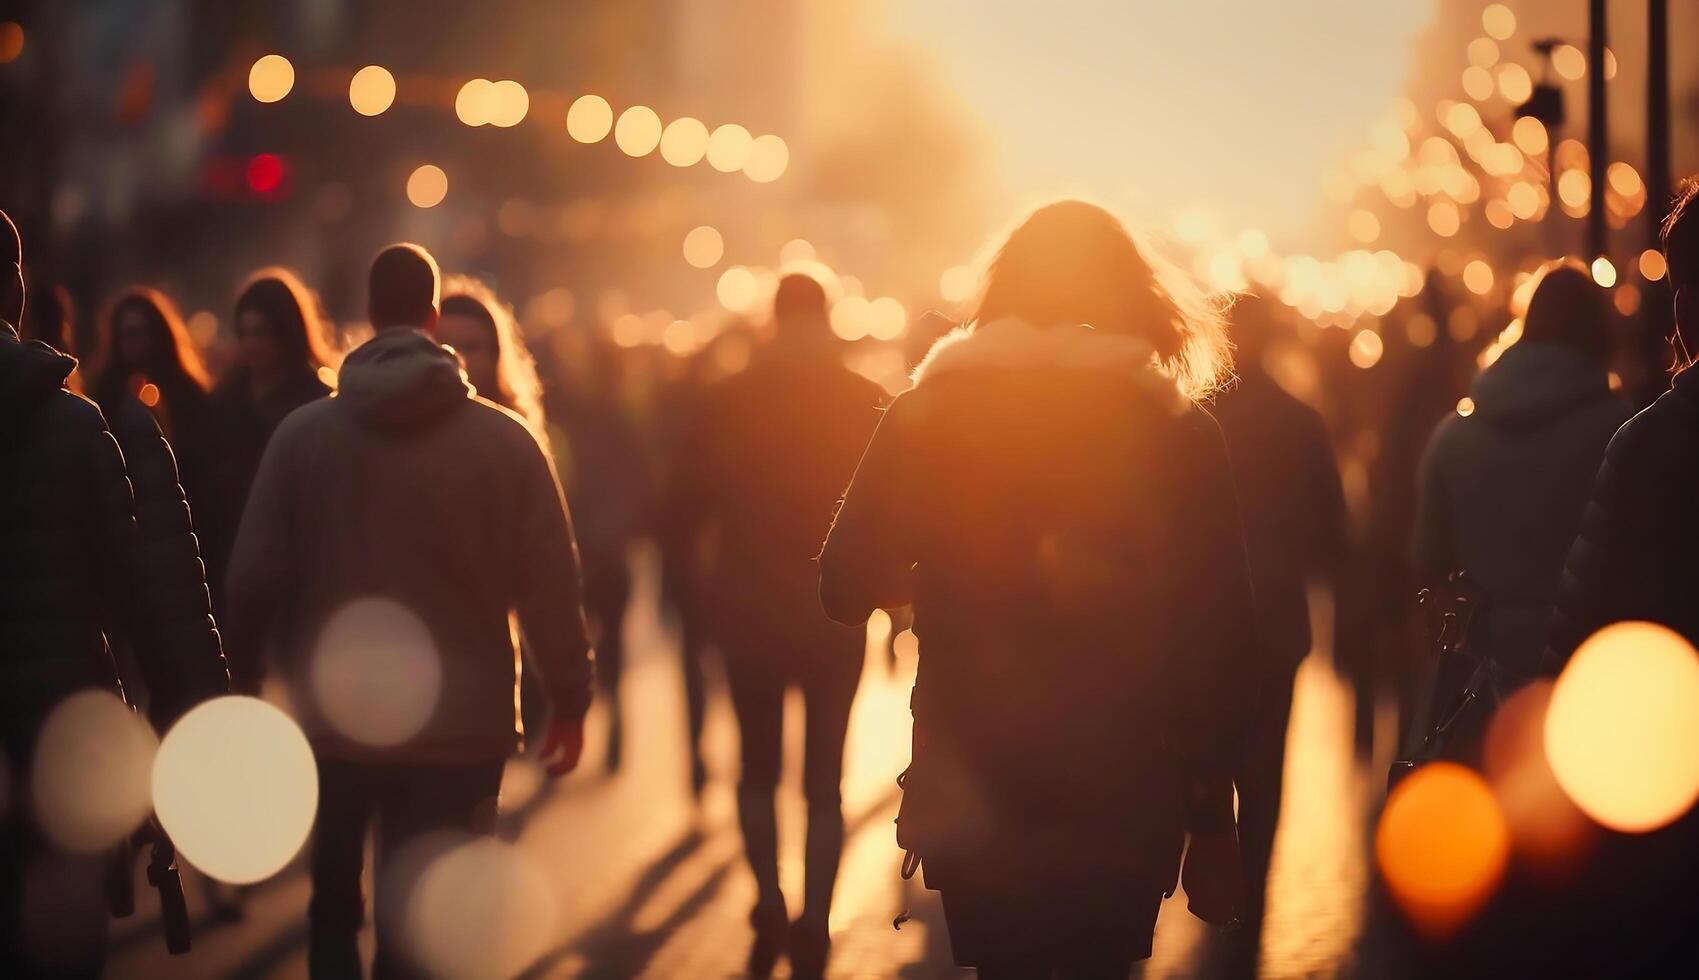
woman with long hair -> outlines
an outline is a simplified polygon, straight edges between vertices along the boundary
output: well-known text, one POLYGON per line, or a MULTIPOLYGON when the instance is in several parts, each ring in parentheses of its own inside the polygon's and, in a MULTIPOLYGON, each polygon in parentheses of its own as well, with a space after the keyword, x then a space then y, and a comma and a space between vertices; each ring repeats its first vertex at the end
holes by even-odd
POLYGON ((1200 403, 1228 374, 1229 351, 1219 307, 1145 253, 1116 218, 1094 205, 1067 200, 1039 209, 1014 230, 991 261, 973 320, 940 340, 914 372, 915 386, 891 403, 865 453, 820 556, 822 602, 834 620, 863 623, 873 610, 911 605, 922 657, 912 698, 914 751, 898 822, 898 840, 942 897, 955 959, 987 976, 1125 976, 1134 960, 1147 957, 1161 899, 1175 888, 1188 832, 1193 839, 1184 874, 1193 912, 1211 922, 1231 919, 1239 885, 1230 774, 1241 690, 1239 662, 1258 640, 1232 476, 1221 432, 1200 403))
POLYGON ((236 342, 234 364, 212 393, 214 457, 212 462, 214 497, 201 508, 205 517, 198 522, 204 540, 215 609, 223 611, 223 578, 243 507, 265 449, 279 423, 294 410, 331 392, 324 375, 334 362, 316 297, 291 270, 276 267, 259 270, 246 280, 235 302, 233 323, 236 342))
POLYGON ((144 406, 169 444, 175 459, 175 475, 193 510, 214 496, 210 481, 211 457, 209 382, 206 370, 174 302, 160 290, 145 285, 128 288, 109 304, 98 325, 99 369, 91 385, 91 394, 111 423, 128 458, 130 447, 122 445, 125 416, 133 417, 137 406, 144 406))
POLYGON ((441 314, 434 332, 438 340, 459 353, 470 382, 478 395, 518 414, 541 437, 545 427, 541 385, 534 360, 511 311, 485 283, 467 276, 448 276, 443 282, 441 314))

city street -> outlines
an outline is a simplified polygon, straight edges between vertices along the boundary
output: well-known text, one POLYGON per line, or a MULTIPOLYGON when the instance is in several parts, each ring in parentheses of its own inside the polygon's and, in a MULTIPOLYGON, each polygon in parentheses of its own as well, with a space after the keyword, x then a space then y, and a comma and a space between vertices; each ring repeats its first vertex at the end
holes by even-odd
MULTIPOLYGON (((722 977, 739 975, 751 934, 746 919, 755 888, 742 860, 735 816, 736 726, 723 693, 711 699, 706 742, 713 779, 698 810, 689 797, 681 679, 675 647, 657 620, 652 576, 639 575, 641 585, 627 624, 630 656, 624 691, 629 742, 626 767, 612 778, 599 771, 605 719, 593 712, 584 765, 571 778, 547 786, 523 763, 511 767, 503 795, 503 829, 552 881, 559 897, 544 956, 531 975, 573 977, 722 977)), ((1299 674, 1283 824, 1276 852, 1262 972, 1271 977, 1327 976, 1339 972, 1361 930, 1361 906, 1368 875, 1363 840, 1366 776, 1351 762, 1351 692, 1317 656, 1299 674)), ((907 695, 915 667, 912 652, 904 649, 893 672, 882 650, 872 645, 851 723, 844 794, 849 834, 832 917, 834 977, 932 977, 954 975, 936 894, 901 880, 892 824, 899 798, 893 781, 908 757, 907 695), (891 921, 906 909, 913 917, 896 932, 891 921)), ((212 923, 197 881, 185 881, 197 922, 194 952, 181 960, 167 957, 144 891, 137 920, 115 923, 115 952, 107 975, 304 977, 306 875, 298 865, 251 890, 241 923, 212 923)), ((1206 927, 1186 913, 1182 894, 1165 905, 1146 978, 1207 974, 1211 947, 1206 927)), ((801 730, 799 703, 787 715, 787 780, 781 796, 784 839, 782 867, 787 895, 800 896, 803 810, 798 781, 801 730)))

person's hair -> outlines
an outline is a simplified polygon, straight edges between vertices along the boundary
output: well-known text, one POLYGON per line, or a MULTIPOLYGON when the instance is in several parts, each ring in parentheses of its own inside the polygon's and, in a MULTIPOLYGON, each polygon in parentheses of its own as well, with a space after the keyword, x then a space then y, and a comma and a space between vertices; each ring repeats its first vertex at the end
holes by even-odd
POLYGON ((1661 226, 1661 235, 1671 289, 1677 290, 1687 286, 1699 286, 1699 218, 1691 218, 1688 213, 1695 209, 1695 198, 1699 196, 1699 175, 1683 181, 1661 226))
POLYGON ((776 321, 785 321, 805 317, 822 318, 827 314, 827 295, 825 289, 819 281, 806 273, 793 272, 783 276, 778 282, 773 299, 773 315, 776 321))
POLYGON ((542 433, 545 425, 541 384, 533 357, 525 341, 510 307, 502 303, 487 285, 471 276, 449 276, 443 286, 442 313, 465 316, 483 325, 496 352, 497 392, 478 392, 490 400, 517 413, 538 433, 542 433))
POLYGON ((1064 200, 1037 209, 1010 234, 989 263, 974 320, 983 324, 1010 317, 1042 329, 1065 324, 1085 324, 1099 330, 1142 338, 1188 397, 1201 400, 1227 380, 1231 369, 1231 349, 1224 323, 1224 305, 1210 298, 1189 278, 1143 249, 1120 221, 1102 207, 1076 200, 1064 200))
POLYGON ((1573 257, 1547 262, 1536 271, 1521 334, 1521 342, 1551 342, 1565 344, 1603 364, 1610 358, 1610 304, 1605 290, 1595 282, 1585 265, 1573 257))
POLYGON ((134 286, 122 292, 109 303, 99 321, 99 370, 92 387, 94 400, 108 410, 130 392, 126 388, 133 373, 142 373, 159 389, 162 399, 169 405, 195 392, 204 393, 208 387, 207 375, 199 355, 190 341, 184 322, 175 305, 164 293, 152 287, 134 286), (151 346, 150 363, 138 365, 124 364, 118 339, 119 321, 131 311, 140 313, 150 334, 151 346))
MULTIPOLYGON (((311 373, 331 364, 334 358, 326 342, 326 331, 317 296, 291 271, 280 266, 258 270, 246 280, 235 304, 235 330, 240 330, 239 321, 243 314, 250 311, 259 314, 268 323, 290 369, 311 373)), ((248 372, 245 366, 237 365, 230 373, 229 380, 246 382, 248 372)))
POLYGON ((0 209, 0 267, 0 300, 0 318, 9 321, 22 318, 25 295, 25 290, 22 272, 22 251, 21 238, 9 215, 0 209))
POLYGON ((372 327, 378 331, 395 327, 418 327, 426 325, 439 309, 440 275, 436 260, 421 246, 410 243, 397 243, 381 250, 372 263, 369 280, 368 314, 372 327))

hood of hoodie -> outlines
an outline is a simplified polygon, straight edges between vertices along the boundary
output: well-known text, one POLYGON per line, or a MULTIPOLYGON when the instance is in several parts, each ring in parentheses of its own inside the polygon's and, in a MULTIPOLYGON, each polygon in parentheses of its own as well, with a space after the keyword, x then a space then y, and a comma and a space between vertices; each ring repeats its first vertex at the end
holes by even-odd
POLYGON ((65 381, 77 364, 75 359, 39 342, 22 342, 10 324, 0 319, 0 416, 10 416, 35 404, 64 388, 65 381))
POLYGON ((1559 343, 1521 342, 1510 347, 1489 367, 1477 376, 1470 387, 1470 396, 1476 406, 1474 416, 1493 424, 1513 426, 1537 425, 1561 416, 1581 405, 1612 397, 1607 370, 1568 346, 1559 343))
POLYGON ((375 337, 348 355, 339 373, 336 401, 364 424, 384 431, 402 433, 428 428, 473 396, 454 354, 419 330, 394 330, 375 337))

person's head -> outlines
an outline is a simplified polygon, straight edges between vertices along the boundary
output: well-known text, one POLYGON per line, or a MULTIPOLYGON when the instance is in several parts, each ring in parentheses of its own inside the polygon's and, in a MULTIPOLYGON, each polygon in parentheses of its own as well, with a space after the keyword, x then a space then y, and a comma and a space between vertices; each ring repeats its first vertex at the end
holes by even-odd
POLYGON ((21 264, 22 254, 21 239, 15 225, 5 211, 0 211, 0 319, 16 326, 21 322, 25 301, 25 289, 21 264))
POLYGON ((393 329, 433 329, 439 314, 440 275, 437 263, 426 249, 413 243, 399 243, 383 248, 373 261, 369 279, 368 315, 373 329, 378 332, 393 329))
POLYGON ((1546 263, 1536 273, 1523 325, 1521 342, 1548 342, 1565 344, 1603 365, 1610 357, 1610 303, 1603 288, 1597 284, 1585 266, 1577 260, 1569 258, 1546 263))
POLYGON ((1190 398, 1202 397, 1225 380, 1232 363, 1221 311, 1192 282, 1144 252, 1121 222, 1103 208, 1076 200, 1065 200, 1037 209, 1010 234, 989 264, 974 320, 981 323, 1013 318, 1041 328, 1085 323, 1097 330, 1136 337, 1147 343, 1190 398))
POLYGON ((782 343, 817 340, 829 336, 828 301, 825 289, 817 279, 802 272, 793 272, 783 276, 778 282, 773 301, 773 321, 777 340, 782 343))
POLYGON ((1678 336, 1689 357, 1699 354, 1699 216, 1692 213, 1699 207, 1694 201, 1699 195, 1699 175, 1685 180, 1661 228, 1668 277, 1673 299, 1678 336))
POLYGON ((234 330, 237 341, 237 371, 248 377, 259 376, 270 377, 293 371, 315 372, 328 363, 317 300, 293 272, 282 268, 267 268, 259 271, 249 278, 238 296, 235 306, 234 330))
POLYGON ((132 376, 141 375, 154 382, 166 397, 190 384, 205 391, 207 378, 199 355, 190 341, 186 327, 174 303, 162 292, 151 287, 137 286, 124 291, 110 304, 100 322, 101 374, 96 390, 103 404, 123 391, 132 376))
POLYGON ((511 309, 499 301, 491 289, 475 278, 451 275, 443 286, 441 313, 433 333, 440 342, 454 349, 461 356, 468 378, 478 394, 519 414, 540 431, 543 420, 540 383, 534 360, 519 331, 511 309))
POLYGON ((1250 369, 1260 369, 1268 349, 1281 339, 1286 326, 1275 303, 1259 295, 1247 293, 1237 298, 1231 309, 1231 335, 1236 363, 1250 369))

